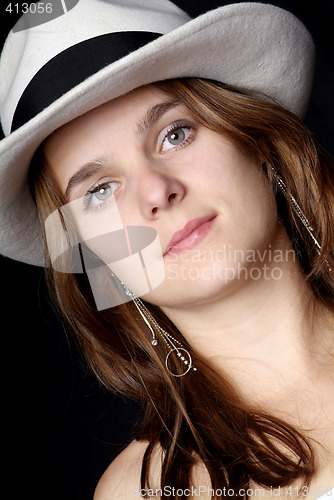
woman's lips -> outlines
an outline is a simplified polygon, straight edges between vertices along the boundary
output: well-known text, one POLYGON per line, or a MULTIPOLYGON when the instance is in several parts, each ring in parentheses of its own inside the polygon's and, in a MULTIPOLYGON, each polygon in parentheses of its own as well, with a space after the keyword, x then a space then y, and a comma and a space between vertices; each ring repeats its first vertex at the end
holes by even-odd
POLYGON ((178 254, 185 250, 189 249, 202 240, 206 236, 210 229, 217 215, 211 215, 209 216, 205 216, 191 220, 180 230, 175 232, 172 237, 168 243, 164 252, 164 256, 171 253, 178 254))

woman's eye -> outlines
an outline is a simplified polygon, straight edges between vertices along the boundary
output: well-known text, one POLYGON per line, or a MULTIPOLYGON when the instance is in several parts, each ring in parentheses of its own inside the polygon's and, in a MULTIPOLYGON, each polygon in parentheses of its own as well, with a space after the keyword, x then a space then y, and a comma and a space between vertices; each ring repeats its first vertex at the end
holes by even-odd
POLYGON ((185 146, 191 142, 191 136, 192 128, 189 126, 178 126, 167 132, 163 139, 161 148, 161 152, 165 152, 173 149, 177 149, 185 146))
POLYGON ((95 198, 100 201, 104 201, 112 195, 112 189, 110 185, 111 184, 105 184, 101 186, 100 186, 97 191, 93 192, 93 194, 92 198, 93 198, 92 202, 94 201, 94 197, 95 198))
POLYGON ((117 182, 107 182, 97 186, 93 186, 87 193, 85 197, 84 207, 86 211, 91 206, 96 206, 100 205, 101 207, 104 203, 108 201, 120 184, 117 182))

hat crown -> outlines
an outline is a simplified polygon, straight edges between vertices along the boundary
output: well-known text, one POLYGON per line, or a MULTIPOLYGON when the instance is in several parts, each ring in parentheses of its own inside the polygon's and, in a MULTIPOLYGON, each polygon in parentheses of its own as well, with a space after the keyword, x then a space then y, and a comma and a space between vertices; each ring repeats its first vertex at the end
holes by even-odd
MULTIPOLYGON (((76 5, 65 13, 58 10, 59 15, 53 19, 31 27, 34 22, 33 13, 24 14, 10 33, 5 43, 0 62, 0 106, 1 122, 5 135, 9 134, 14 113, 18 102, 26 87, 39 70, 53 58, 70 47, 89 39, 105 34, 126 31, 144 31, 165 34, 179 27, 190 20, 189 16, 169 0, 104 0, 79 0, 76 5)), ((56 2, 53 0, 52 7, 56 8, 56 2)))

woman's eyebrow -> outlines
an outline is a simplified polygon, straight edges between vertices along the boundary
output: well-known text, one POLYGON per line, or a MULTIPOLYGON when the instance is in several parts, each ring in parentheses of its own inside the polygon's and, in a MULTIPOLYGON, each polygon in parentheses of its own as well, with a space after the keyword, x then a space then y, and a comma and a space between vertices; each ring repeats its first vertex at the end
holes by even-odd
POLYGON ((137 124, 137 133, 142 134, 146 132, 161 116, 169 110, 181 104, 176 100, 171 100, 169 101, 165 101, 149 108, 146 112, 144 117, 137 124))
POLYGON ((90 161, 81 166, 71 177, 68 182, 65 192, 65 199, 69 200, 72 189, 92 176, 102 168, 105 166, 105 161, 102 159, 95 159, 97 160, 90 161))

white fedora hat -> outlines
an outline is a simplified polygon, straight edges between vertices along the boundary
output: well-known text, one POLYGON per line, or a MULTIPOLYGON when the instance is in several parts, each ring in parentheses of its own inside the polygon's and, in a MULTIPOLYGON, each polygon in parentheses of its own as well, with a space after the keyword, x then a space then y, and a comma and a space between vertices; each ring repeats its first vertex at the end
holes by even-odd
POLYGON ((43 265, 43 246, 36 208, 29 189, 28 172, 33 154, 44 139, 56 129, 78 116, 105 102, 151 82, 178 77, 202 77, 226 83, 243 91, 268 96, 300 117, 304 115, 311 90, 314 54, 314 46, 310 35, 302 23, 290 13, 272 5, 260 3, 242 3, 223 6, 191 20, 188 15, 168 0, 70 0, 72 8, 62 15, 54 16, 40 24, 31 22, 32 13, 19 21, 7 38, 0 62, 0 99, 1 123, 6 137, 0 143, 0 254, 34 265, 43 265))

